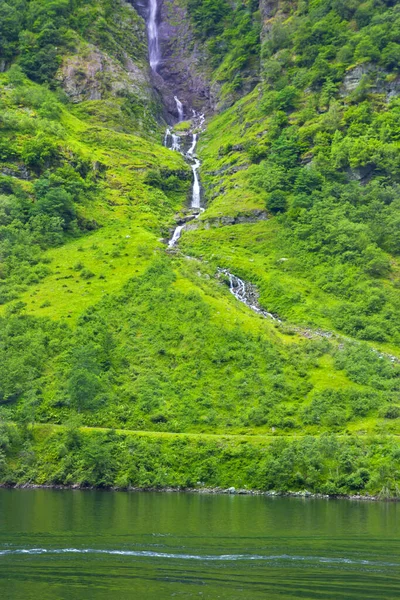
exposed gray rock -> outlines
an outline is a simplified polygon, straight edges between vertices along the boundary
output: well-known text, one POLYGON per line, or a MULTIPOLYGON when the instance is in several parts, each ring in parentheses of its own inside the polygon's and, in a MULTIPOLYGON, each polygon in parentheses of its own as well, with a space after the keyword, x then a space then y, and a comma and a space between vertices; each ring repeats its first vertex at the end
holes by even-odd
POLYGON ((233 216, 224 216, 211 218, 193 222, 186 224, 184 228, 186 231, 202 229, 207 229, 240 224, 253 223, 268 220, 268 215, 267 211, 255 210, 250 214, 246 214, 233 216))
POLYGON ((149 73, 146 69, 141 68, 129 56, 125 55, 123 64, 119 62, 92 45, 88 45, 73 55, 66 56, 58 73, 57 78, 72 102, 80 102, 86 100, 98 100, 113 96, 129 93, 145 99, 153 95, 149 73))
POLYGON ((279 0, 260 0, 260 11, 263 19, 270 19, 276 12, 280 7, 280 5, 283 3, 279 0))
POLYGON ((9 166, 3 166, 0 171, 1 175, 9 176, 24 180, 31 180, 31 175, 29 171, 25 165, 11 165, 9 166))
POLYGON ((367 165, 363 167, 353 168, 348 168, 346 171, 349 179, 351 180, 358 181, 362 184, 367 184, 370 179, 374 171, 374 165, 367 165))
POLYGON ((367 82, 371 93, 385 94, 387 101, 400 94, 400 76, 392 77, 391 74, 382 68, 372 63, 364 63, 355 66, 348 71, 345 76, 340 90, 341 96, 346 96, 352 93, 360 84, 364 78, 367 78, 367 82))

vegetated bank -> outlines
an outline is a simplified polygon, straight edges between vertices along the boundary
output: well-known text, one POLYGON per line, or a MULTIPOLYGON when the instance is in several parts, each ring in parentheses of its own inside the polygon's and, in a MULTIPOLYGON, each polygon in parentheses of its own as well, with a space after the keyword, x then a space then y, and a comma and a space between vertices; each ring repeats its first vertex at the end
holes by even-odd
POLYGON ((186 111, 208 109, 208 125, 199 142, 206 207, 197 229, 185 231, 175 252, 167 252, 164 243, 177 218, 184 218, 191 192, 191 170, 180 155, 162 146, 167 121, 174 118, 168 90, 149 72, 145 24, 132 6, 118 0, 11 3, 0 0, 5 27, 1 80, 0 209, 1 295, 0 338, 1 481, 11 484, 29 483, 129 487, 230 487, 269 490, 399 495, 399 371, 398 160, 398 76, 396 63, 398 8, 389 2, 366 3, 246 3, 235 8, 219 0, 209 3, 180 2, 188 44, 171 47, 190 68, 198 89, 188 89, 175 78, 186 111), (261 308, 279 317, 279 323, 255 313, 231 295, 225 270, 256 286, 261 308), (119 433, 81 429, 77 426, 115 428, 119 433))
POLYGON ((83 488, 98 487, 102 488, 208 492, 249 493, 253 490, 259 493, 293 493, 300 490, 306 496, 313 494, 335 496, 361 494, 373 499, 390 499, 398 496, 397 472, 400 467, 399 441, 387 436, 371 436, 324 434, 320 436, 289 437, 277 436, 225 436, 101 430, 79 428, 75 425, 60 427, 41 425, 22 427, 2 425, 0 441, 2 450, 1 475, 3 485, 28 487, 34 485, 79 487, 83 488))

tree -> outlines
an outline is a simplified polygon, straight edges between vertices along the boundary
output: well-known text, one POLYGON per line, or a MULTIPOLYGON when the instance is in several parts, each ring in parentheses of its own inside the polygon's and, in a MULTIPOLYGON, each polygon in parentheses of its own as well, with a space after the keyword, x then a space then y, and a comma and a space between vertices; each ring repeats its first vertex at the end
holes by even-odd
POLYGON ((93 406, 97 396, 101 389, 101 385, 98 377, 93 373, 83 368, 81 368, 73 371, 68 382, 68 392, 72 402, 76 409, 80 412, 93 406))
POLYGON ((266 204, 268 210, 274 214, 286 211, 287 203, 286 193, 281 190, 275 190, 269 194, 266 204))
POLYGON ((63 221, 63 228, 67 230, 71 222, 76 216, 75 210, 71 195, 61 188, 51 190, 36 202, 36 213, 43 214, 53 217, 60 217, 63 221))

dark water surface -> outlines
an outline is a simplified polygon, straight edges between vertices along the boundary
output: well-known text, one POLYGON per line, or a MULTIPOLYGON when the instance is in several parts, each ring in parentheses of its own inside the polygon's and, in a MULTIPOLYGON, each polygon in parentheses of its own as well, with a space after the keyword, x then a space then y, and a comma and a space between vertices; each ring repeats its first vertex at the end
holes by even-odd
POLYGON ((400 598, 400 504, 287 498, 177 494, 127 493, 38 490, 0 490, 0 598, 17 600, 85 600, 189 598, 216 599, 374 599, 400 598))

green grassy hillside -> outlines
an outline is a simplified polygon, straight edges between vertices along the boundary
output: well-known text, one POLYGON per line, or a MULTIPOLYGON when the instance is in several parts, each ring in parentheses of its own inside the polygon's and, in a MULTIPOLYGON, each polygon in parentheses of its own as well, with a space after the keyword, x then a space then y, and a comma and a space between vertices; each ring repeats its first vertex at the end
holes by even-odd
POLYGON ((191 170, 180 154, 163 148, 162 110, 148 73, 144 24, 131 6, 119 0, 23 1, 17 4, 0 0, 4 31, 1 39, 4 70, 0 77, 0 480, 12 484, 25 482, 111 486, 230 486, 282 490, 306 489, 326 493, 379 493, 397 496, 400 470, 398 443, 400 417, 399 174, 397 24, 400 12, 389 3, 291 2, 233 7, 221 1, 186 3, 193 30, 211 57, 210 84, 217 87, 222 111, 209 118, 198 147, 206 209, 183 233, 177 249, 168 250, 165 242, 191 194, 191 170), (238 301, 231 293, 222 268, 257 286, 260 305, 280 319, 265 318, 238 301))

